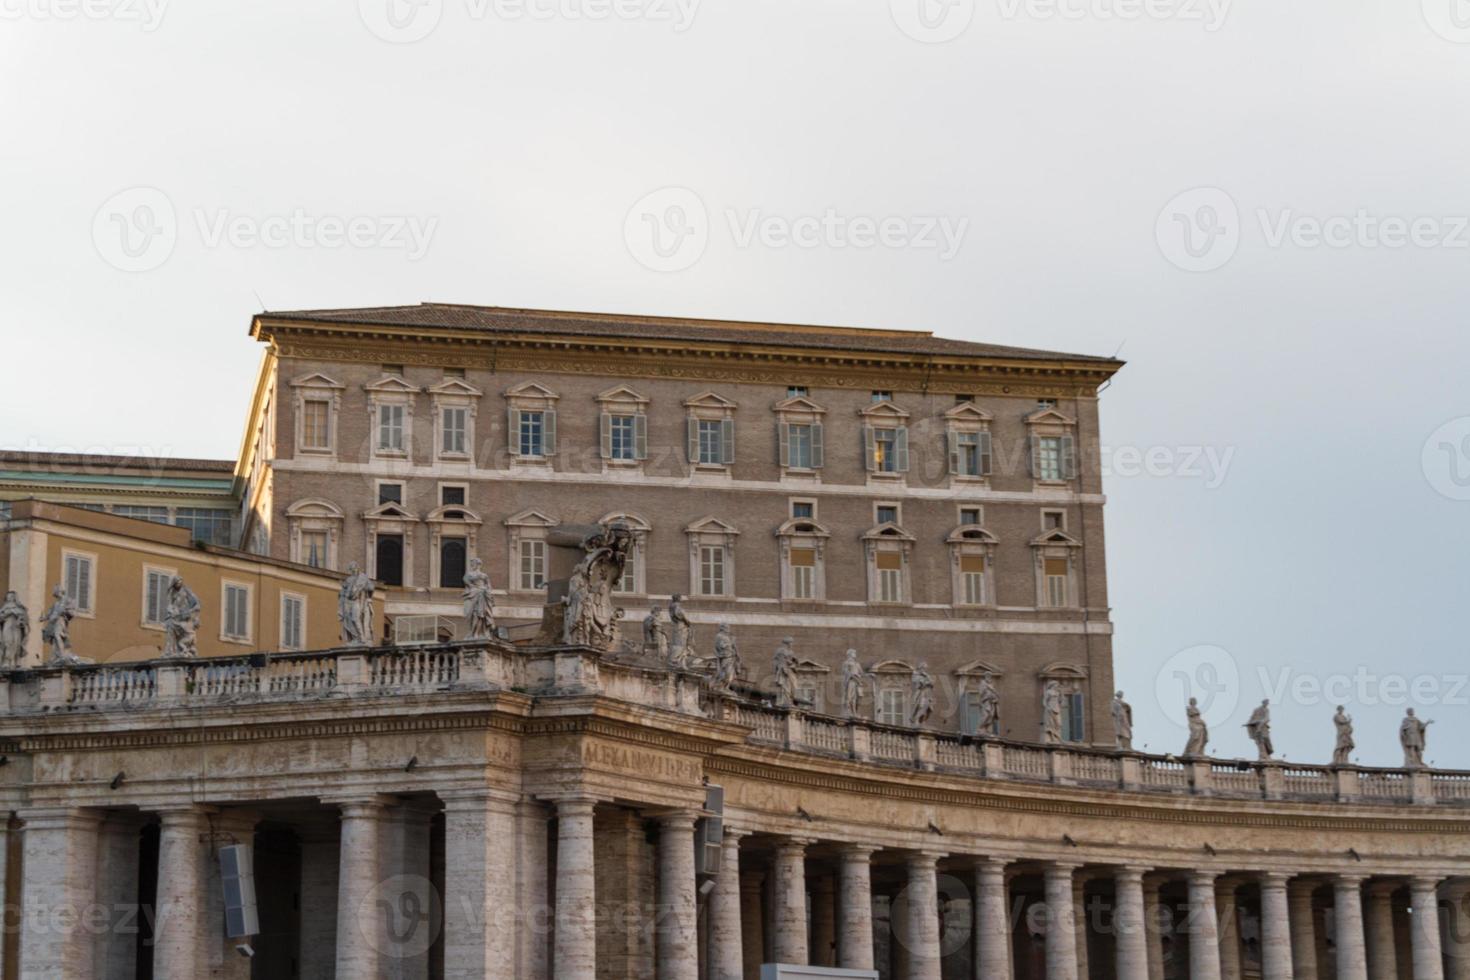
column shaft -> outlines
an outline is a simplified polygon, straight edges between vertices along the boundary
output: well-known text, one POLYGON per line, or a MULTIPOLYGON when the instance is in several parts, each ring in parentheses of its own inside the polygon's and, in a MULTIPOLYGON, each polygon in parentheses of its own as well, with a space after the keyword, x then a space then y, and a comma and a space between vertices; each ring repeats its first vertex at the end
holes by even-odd
POLYGON ((1260 885, 1261 907, 1261 940, 1263 980, 1293 980, 1291 928, 1286 874, 1268 873, 1262 876, 1260 885))
POLYGON ((1188 892, 1188 921, 1186 925, 1189 946, 1190 980, 1221 980, 1221 961, 1217 913, 1215 906, 1215 875, 1210 873, 1195 873, 1189 877, 1188 892))
POLYGON ((765 958, 765 944, 764 872, 752 871, 740 873, 740 894, 741 934, 743 950, 744 980, 759 980, 760 968, 765 958))
POLYGON ((833 879, 827 875, 819 875, 812 880, 810 893, 811 905, 811 935, 812 948, 810 953, 813 965, 830 967, 836 965, 836 900, 833 879))
POLYGON ((1470 886, 1458 881, 1446 890, 1447 911, 1443 940, 1448 980, 1470 980, 1470 886))
POLYGON ((1338 980, 1368 980, 1361 892, 1362 879, 1355 877, 1339 877, 1334 882, 1334 898, 1335 941, 1338 980))
MULTIPOLYGON (((96 975, 110 980, 132 980, 136 974, 136 948, 139 923, 139 877, 140 821, 132 814, 116 814, 108 817, 99 828, 96 874, 96 900, 100 909, 105 910, 107 927, 97 931, 94 961, 96 975)), ((0 875, 3 875, 3 855, 0 855, 0 875)), ((5 835, 0 831, 0 843, 5 835)))
POLYGON ((1089 957, 1089 942, 1090 926, 1088 912, 1086 905, 1085 882, 1079 877, 1074 879, 1073 890, 1074 932, 1078 955, 1078 976, 1084 980, 1090 976, 1089 957))
POLYGON ((1115 874, 1115 903, 1114 920, 1116 971, 1119 980, 1149 980, 1146 919, 1143 883, 1144 868, 1121 868, 1115 874))
POLYGON ((874 966, 874 947, 871 881, 871 848, 852 846, 843 850, 840 857, 839 873, 840 881, 840 911, 838 945, 838 966, 845 969, 871 970, 874 966))
POLYGON ((320 821, 303 828, 299 833, 301 844, 300 901, 300 942, 299 951, 300 973, 302 977, 331 977, 335 968, 337 916, 336 909, 340 862, 340 844, 335 818, 330 824, 320 821))
POLYGON ((1315 888, 1314 883, 1297 880, 1288 885, 1288 897, 1294 980, 1320 980, 1317 952, 1316 921, 1313 899, 1315 888))
POLYGON ((445 795, 444 844, 444 973, 446 980, 518 980, 516 965, 516 800, 512 795, 476 792, 445 795))
POLYGON ((1373 882, 1366 887, 1363 903, 1364 930, 1369 976, 1391 980, 1397 977, 1397 954, 1395 942, 1392 901, 1396 885, 1391 883, 1373 882))
POLYGON ((1438 879, 1428 878, 1414 878, 1411 883, 1411 941, 1414 980, 1444 980, 1444 965, 1440 929, 1440 917, 1438 907, 1438 879))
POLYGON ((553 976, 560 980, 596 980, 596 961, 594 800, 574 798, 557 801, 558 843, 556 870, 556 907, 553 976))
POLYGON ((712 980, 744 980, 744 950, 742 936, 742 906, 741 875, 739 865, 739 842, 743 833, 726 828, 723 840, 720 868, 715 887, 709 898, 710 938, 710 963, 712 980))
POLYGON ((976 975, 987 980, 1010 980, 1012 970, 1009 942, 1009 913, 1004 860, 988 859, 979 863, 975 875, 975 889, 976 895, 974 932, 976 975))
POLYGON ((516 806, 516 889, 518 910, 515 977, 519 980, 549 980, 550 946, 552 911, 549 906, 549 835, 550 813, 545 805, 537 801, 523 800, 516 806))
POLYGON ((1074 865, 1053 864, 1045 869, 1045 896, 1047 908, 1046 951, 1046 980, 1078 980, 1078 959, 1075 928, 1075 915, 1072 908, 1074 865))
POLYGON ((1154 881, 1145 883, 1145 904, 1147 920, 1145 926, 1145 936, 1148 947, 1148 975, 1151 980, 1164 980, 1163 939, 1166 922, 1172 931, 1172 915, 1166 919, 1166 912, 1162 903, 1160 882, 1154 881))
POLYGON ((775 857, 774 910, 774 954, 776 963, 792 965, 809 965, 808 952, 805 862, 806 840, 786 840, 777 846, 775 857))
POLYGON ((380 883, 380 849, 381 825, 385 811, 385 802, 375 799, 341 802, 339 877, 337 893, 337 944, 335 974, 336 980, 378 980, 382 967, 385 938, 383 918, 376 904, 376 891, 380 883))
POLYGON ((1235 884, 1221 884, 1216 887, 1216 909, 1219 933, 1221 980, 1242 980, 1242 958, 1236 890, 1235 884))
POLYGON ((658 877, 659 914, 657 922, 657 980, 699 980, 698 916, 694 856, 694 830, 696 813, 680 812, 661 817, 658 845, 659 872, 658 877))
POLYGON ((94 945, 83 937, 95 898, 94 883, 99 817, 83 810, 58 808, 23 811, 23 839, 20 956, 21 980, 93 980, 94 945))
POLYGON ((937 871, 938 854, 922 853, 910 858, 908 864, 906 935, 909 958, 909 980, 941 980, 941 963, 937 871))
POLYGON ((154 932, 153 973, 155 980, 194 980, 207 974, 204 959, 206 940, 203 888, 207 877, 202 861, 206 851, 200 842, 208 829, 205 813, 197 807, 161 812, 154 932))

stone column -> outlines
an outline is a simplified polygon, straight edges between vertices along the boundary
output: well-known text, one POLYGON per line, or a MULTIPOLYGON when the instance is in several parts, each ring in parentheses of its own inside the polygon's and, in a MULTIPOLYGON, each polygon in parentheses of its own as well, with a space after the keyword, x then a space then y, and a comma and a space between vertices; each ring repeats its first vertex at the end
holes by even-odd
POLYGON ((1150 980, 1164 980, 1163 941, 1165 914, 1161 897, 1162 882, 1156 880, 1145 881, 1145 909, 1146 913, 1145 938, 1147 943, 1148 973, 1150 980))
POLYGON ((1217 914, 1215 906, 1215 874, 1208 872, 1194 872, 1188 878, 1188 917, 1186 925, 1189 946, 1190 980, 1221 980, 1221 961, 1217 914))
POLYGON ((1440 932, 1440 918, 1438 908, 1438 887, 1440 878, 1416 877, 1411 880, 1411 939, 1414 980, 1444 980, 1444 966, 1440 932))
POLYGON ((1448 906, 1443 941, 1448 980, 1470 980, 1470 881, 1456 880, 1444 888, 1444 898, 1448 906))
POLYGON ((1324 980, 1319 975, 1315 914, 1313 899, 1316 888, 1316 882, 1295 879, 1288 884, 1288 899, 1294 980, 1324 980))
POLYGON ((387 901, 385 952, 388 980, 428 980, 430 946, 443 929, 441 905, 430 878, 430 824, 434 813, 414 801, 388 807, 380 846, 380 879, 384 884, 377 903, 380 910, 387 901))
POLYGON ((657 971, 658 980, 699 980, 698 906, 694 857, 694 827, 698 814, 694 811, 678 811, 662 815, 659 819, 658 862, 657 971))
POLYGON ((202 844, 208 830, 206 811, 198 806, 160 811, 160 830, 153 957, 154 980, 194 980, 208 975, 204 955, 206 943, 205 918, 206 901, 203 892, 208 876, 202 862, 206 852, 202 844))
POLYGON ((485 790, 441 793, 444 804, 444 973, 446 980, 516 980, 517 921, 516 916, 516 818, 519 799, 515 794, 485 790))
POLYGON ((1089 945, 1090 923, 1086 905, 1085 882, 1081 876, 1075 876, 1073 886, 1074 931, 1078 954, 1078 976, 1084 980, 1090 976, 1089 959, 1089 945))
POLYGON ((1365 949, 1361 891, 1363 876, 1339 876, 1334 879, 1334 896, 1335 944, 1337 960, 1337 980, 1369 980, 1365 949))
POLYGON ((334 814, 330 820, 322 818, 302 824, 297 831, 301 847, 300 900, 300 976, 305 977, 331 977, 335 968, 336 944, 336 901, 340 862, 340 845, 336 819, 334 814))
POLYGON ((378 980, 382 968, 385 939, 382 918, 375 903, 380 883, 381 825, 385 815, 387 798, 375 796, 338 802, 340 813, 340 849, 337 897, 337 944, 335 964, 335 980, 378 980))
POLYGON ((1369 976, 1376 978, 1395 978, 1397 974, 1397 953, 1395 943, 1392 898, 1398 886, 1395 882, 1373 881, 1366 886, 1363 907, 1364 928, 1369 976))
POLYGON ((94 882, 100 815, 74 808, 40 808, 19 812, 23 821, 22 896, 17 908, 21 916, 20 953, 20 974, 23 980, 93 980, 94 947, 80 932, 95 899, 94 882))
POLYGON ((836 902, 833 878, 829 875, 823 874, 812 878, 810 896, 812 905, 811 918, 812 948, 810 953, 812 965, 829 967, 836 965, 836 902))
POLYGON ((1146 926, 1146 912, 1144 896, 1143 876, 1147 869, 1138 867, 1122 867, 1115 872, 1115 897, 1114 924, 1116 959, 1116 973, 1119 980, 1149 980, 1148 933, 1146 926))
POLYGON ((551 974, 559 980, 596 980, 596 958, 594 814, 595 800, 589 797, 571 797, 557 800, 558 834, 554 955, 551 974))
POLYGON ((973 927, 974 949, 973 959, 976 966, 976 976, 991 980, 1011 980, 1011 959, 1009 943, 1009 911, 1005 872, 1006 862, 998 859, 983 859, 977 863, 975 871, 975 919, 973 927))
POLYGON ((739 865, 740 840, 746 833, 726 826, 724 833, 720 868, 715 887, 709 898, 711 980, 744 980, 744 951, 742 935, 742 878, 739 865))
POLYGON ((1291 929, 1287 885, 1290 876, 1277 872, 1266 872, 1260 879, 1261 913, 1261 944, 1263 980, 1293 980, 1291 929))
POLYGON ((1242 961, 1238 909, 1237 904, 1236 883, 1228 881, 1217 881, 1215 895, 1220 953, 1220 968, 1222 980, 1242 980, 1242 961))
POLYGON ((523 799, 516 806, 516 890, 518 910, 515 977, 519 980, 549 980, 549 972, 552 912, 549 906, 549 834, 550 812, 546 805, 538 801, 523 799))
POLYGON ((765 873, 757 871, 740 872, 740 893, 741 935, 743 950, 744 980, 759 980, 760 968, 765 958, 764 935, 765 911, 763 902, 765 873))
POLYGON ((1075 916, 1071 907, 1073 899, 1073 874, 1078 865, 1053 863, 1045 867, 1045 900, 1047 905, 1046 954, 1046 980, 1078 980, 1078 959, 1075 928, 1075 916))
POLYGON ((937 861, 942 855, 931 852, 921 852, 910 857, 907 866, 908 873, 906 931, 909 965, 908 980, 941 980, 942 955, 940 945, 937 870, 937 861))
POLYGON ((809 965, 808 952, 805 865, 805 850, 811 840, 799 838, 788 838, 778 843, 775 854, 774 911, 774 960, 778 963, 792 965, 809 965))
MULTIPOLYGON (((99 827, 96 873, 96 902, 106 913, 107 928, 98 931, 95 936, 94 968, 97 976, 109 980, 133 980, 136 973, 136 942, 141 920, 139 901, 139 857, 141 822, 135 814, 127 812, 109 814, 99 827)), ((4 874, 4 856, 0 854, 0 875, 4 874)), ((0 848, 4 840, 3 827, 0 827, 0 848)))
POLYGON ((871 859, 874 849, 860 845, 849 845, 842 849, 839 856, 840 904, 838 927, 838 966, 845 969, 870 970, 874 968, 874 946, 871 881, 871 859))

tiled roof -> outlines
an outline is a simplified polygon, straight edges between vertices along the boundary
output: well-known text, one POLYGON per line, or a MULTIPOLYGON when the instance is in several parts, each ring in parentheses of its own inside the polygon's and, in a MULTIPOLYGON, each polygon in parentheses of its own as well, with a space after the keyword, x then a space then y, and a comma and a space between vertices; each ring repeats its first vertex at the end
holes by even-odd
POLYGON ((392 327, 428 328, 511 334, 543 333, 548 335, 723 343, 862 352, 1036 360, 1062 360, 1119 364, 1111 358, 946 339, 924 331, 891 330, 532 310, 430 303, 410 306, 266 312, 258 315, 257 320, 392 327))
POLYGON ((0 466, 49 471, 138 469, 151 472, 166 471, 196 471, 214 473, 233 473, 236 463, 232 460, 177 458, 136 455, 123 455, 29 451, 0 451, 0 466))

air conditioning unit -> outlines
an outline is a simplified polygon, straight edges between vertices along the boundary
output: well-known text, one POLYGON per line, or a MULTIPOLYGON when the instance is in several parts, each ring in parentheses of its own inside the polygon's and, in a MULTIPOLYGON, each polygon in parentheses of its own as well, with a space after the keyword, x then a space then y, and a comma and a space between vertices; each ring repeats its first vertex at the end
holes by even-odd
POLYGON ((455 634, 456 620, 446 617, 425 614, 423 615, 402 615, 392 618, 393 644, 397 646, 430 645, 453 641, 455 634))
POLYGON ((219 857, 224 903, 226 936, 231 939, 242 939, 259 934, 259 924, 253 873, 253 847, 247 843, 221 847, 219 857))

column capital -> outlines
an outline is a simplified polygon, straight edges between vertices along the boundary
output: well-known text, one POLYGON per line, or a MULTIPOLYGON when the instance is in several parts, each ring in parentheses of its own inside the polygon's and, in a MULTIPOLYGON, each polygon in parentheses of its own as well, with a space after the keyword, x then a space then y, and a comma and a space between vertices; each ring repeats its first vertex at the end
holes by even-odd
POLYGON ((1391 880, 1373 879, 1367 882, 1365 890, 1370 897, 1381 898, 1388 897, 1401 888, 1403 883, 1391 880))
POLYGON ((723 839, 727 845, 733 842, 737 844, 739 841, 752 836, 753 832, 747 829, 733 826, 727 823, 724 827, 723 832, 723 839))
POLYGON ((322 802, 338 808, 343 819, 381 819, 388 808, 397 798, 383 794, 369 794, 359 796, 322 798, 322 802))
POLYGON ((1337 891, 1356 890, 1370 877, 1365 874, 1338 874, 1331 877, 1332 885, 1337 891))
POLYGON ((1115 866, 1113 873, 1114 880, 1135 880, 1142 884, 1144 876, 1153 870, 1152 867, 1136 865, 1115 866))
POLYGON ((555 805, 557 817, 570 816, 590 816, 597 804, 605 801, 598 797, 587 794, 568 794, 540 797, 547 802, 555 805))
POLYGON ((706 811, 701 808, 684 808, 662 809, 643 811, 643 815, 647 818, 656 820, 662 828, 685 829, 692 829, 695 822, 705 816, 706 811))
POLYGON ((103 817, 102 812, 78 807, 65 807, 57 806, 28 808, 17 811, 17 816, 23 821, 26 829, 57 829, 101 824, 103 817))
POLYGON ((1069 881, 1077 870, 1083 866, 1079 862, 1049 861, 1044 863, 1044 874, 1048 878, 1065 876, 1069 881))
POLYGON ((800 851, 804 853, 805 849, 816 842, 816 838, 787 836, 778 838, 774 848, 778 851, 800 851))
POLYGON ((1220 876, 1217 872, 1202 870, 1192 870, 1185 876, 1190 886, 1202 887, 1207 886, 1215 888, 1220 876))
POLYGON ((947 856, 947 852, 925 851, 909 852, 906 856, 906 864, 911 868, 919 868, 923 869, 935 867, 939 860, 947 856))
POLYGON ((975 858, 973 867, 976 872, 983 874, 998 874, 1003 876, 1011 862, 1007 859, 993 856, 983 856, 975 858))
POLYGON ((1288 872, 1275 871, 1263 871, 1257 876, 1261 888, 1285 889, 1294 878, 1288 872))
POLYGON ((872 855, 882 849, 876 846, 858 843, 841 844, 837 850, 841 859, 846 862, 861 862, 865 863, 871 860, 872 855))
POLYGON ((1425 875, 1418 875, 1410 878, 1410 883, 1411 889, 1419 891, 1429 890, 1437 891, 1442 883, 1446 880, 1443 876, 1425 875))
POLYGON ((1321 879, 1317 878, 1299 876, 1291 878, 1288 884, 1288 890, 1292 896, 1310 898, 1314 895, 1317 890, 1326 883, 1321 879))

